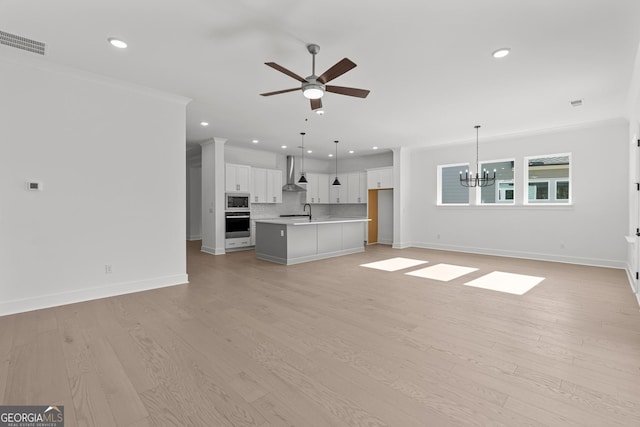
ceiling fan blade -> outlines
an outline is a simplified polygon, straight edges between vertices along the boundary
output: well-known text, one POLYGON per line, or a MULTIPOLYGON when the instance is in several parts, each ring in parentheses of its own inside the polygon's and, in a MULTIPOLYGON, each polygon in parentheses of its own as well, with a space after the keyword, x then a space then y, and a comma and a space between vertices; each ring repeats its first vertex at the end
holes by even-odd
POLYGON ((356 64, 347 58, 343 58, 343 59, 330 68, 317 78, 317 80, 324 84, 340 76, 350 70, 356 67, 356 64))
POLYGON ((316 110, 320 110, 318 109, 322 108, 322 98, 317 98, 319 99, 312 99, 308 100, 311 101, 311 111, 316 110))
POLYGON ((313 111, 314 110, 321 109, 322 107, 322 103, 321 98, 317 98, 319 99, 310 99, 311 110, 313 111))
POLYGON ((325 87, 325 91, 339 94, 356 97, 362 98, 366 98, 370 92, 369 90, 346 87, 328 85, 325 87))
POLYGON ((301 90, 300 88, 291 88, 293 89, 288 89, 282 90, 266 93, 261 94, 261 96, 268 96, 280 94, 294 91, 301 90))
POLYGON ((265 65, 269 66, 303 83, 307 83, 307 80, 303 78, 289 70, 273 62, 266 62, 265 65))

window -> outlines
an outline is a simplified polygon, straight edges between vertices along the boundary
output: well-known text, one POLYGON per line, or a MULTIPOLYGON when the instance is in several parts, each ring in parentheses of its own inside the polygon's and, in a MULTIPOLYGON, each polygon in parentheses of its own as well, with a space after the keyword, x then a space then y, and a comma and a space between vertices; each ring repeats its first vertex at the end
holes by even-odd
POLYGON ((569 182, 567 181, 556 181, 556 200, 568 200, 569 198, 569 182))
POLYGON ((440 205, 455 204, 469 204, 469 189, 460 185, 460 175, 465 173, 469 168, 469 164, 458 164, 456 165, 448 165, 438 166, 438 199, 437 203, 440 205))
POLYGON ((498 203, 513 203, 514 199, 514 185, 513 181, 509 182, 498 182, 497 187, 497 197, 498 203))
POLYGON ((525 158, 525 165, 527 169, 526 178, 526 193, 525 204, 534 204, 538 203, 553 204, 566 204, 570 203, 570 195, 571 185, 570 170, 571 154, 557 154, 555 155, 550 155, 530 157, 525 158))
POLYGON ((531 203, 531 201, 545 201, 549 200, 549 181, 534 181, 536 182, 530 180, 528 187, 528 199, 531 203))
POLYGON ((494 170, 496 174, 496 180, 495 185, 480 188, 479 192, 480 204, 514 204, 514 159, 486 162, 480 164, 480 170, 487 170, 491 177, 494 170))

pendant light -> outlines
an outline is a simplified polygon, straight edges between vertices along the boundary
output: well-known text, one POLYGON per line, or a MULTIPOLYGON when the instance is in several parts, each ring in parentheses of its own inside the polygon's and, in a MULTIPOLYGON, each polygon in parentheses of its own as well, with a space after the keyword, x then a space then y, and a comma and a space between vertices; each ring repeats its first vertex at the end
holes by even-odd
POLYGON ((301 132, 300 134, 302 139, 301 152, 301 176, 299 180, 298 179, 298 183, 308 183, 308 182, 305 175, 304 166, 304 150, 305 152, 304 143, 304 138, 305 132, 301 132))
POLYGON ((336 171, 336 175, 332 185, 336 186, 340 186, 341 184, 338 178, 338 140, 334 141, 336 145, 335 144, 336 149, 335 160, 336 165, 335 169, 336 171))
POLYGON ((467 169, 463 178, 462 171, 460 171, 460 184, 464 187, 485 187, 489 186, 494 185, 496 177, 496 170, 493 171, 493 176, 489 176, 489 172, 485 169, 483 169, 482 174, 479 169, 478 150, 478 136, 480 125, 475 126, 476 132, 476 172, 475 177, 472 171, 470 174, 467 169))

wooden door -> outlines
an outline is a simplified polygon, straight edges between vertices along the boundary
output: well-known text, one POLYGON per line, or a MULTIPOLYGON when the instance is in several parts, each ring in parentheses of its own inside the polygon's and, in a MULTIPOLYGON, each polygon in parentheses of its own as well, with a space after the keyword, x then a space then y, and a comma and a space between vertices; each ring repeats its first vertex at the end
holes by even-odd
POLYGON ((373 244, 378 242, 378 190, 368 190, 368 216, 371 220, 368 224, 368 244, 373 244))

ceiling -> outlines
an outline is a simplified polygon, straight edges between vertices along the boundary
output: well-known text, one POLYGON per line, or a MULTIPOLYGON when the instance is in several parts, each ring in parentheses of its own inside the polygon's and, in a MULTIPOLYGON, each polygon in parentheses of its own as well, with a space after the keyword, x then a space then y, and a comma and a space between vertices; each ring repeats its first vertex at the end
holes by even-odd
MULTIPOLYGON (((214 137, 227 138, 227 144, 287 153, 299 153, 300 132, 306 132, 305 143, 321 159, 334 152, 336 139, 342 152, 353 149, 356 155, 374 154, 373 145, 383 150, 401 146, 433 145, 475 139, 474 125, 481 124, 480 138, 601 120, 625 116, 632 70, 640 39, 640 0, 408 0, 404 1, 326 0, 321 3, 298 0, 195 0, 168 1, 144 0, 34 0, 0 2, 0 30, 46 43, 46 60, 192 98, 187 110, 187 147, 214 137), (359 66, 330 83, 372 90, 366 100, 327 92, 323 99, 325 115, 317 116, 299 91, 264 98, 258 94, 298 86, 299 82, 263 64, 272 61, 304 77, 311 74, 311 57, 305 46, 310 42, 321 46, 315 62, 318 75, 346 56, 359 66), (106 42, 109 37, 121 38, 130 45, 126 50, 116 49, 106 42), (510 56, 494 60, 491 52, 502 47, 512 48, 510 56), (583 99, 583 106, 571 107, 570 101, 583 99)), ((0 56, 14 48, 0 46, 0 56)))

